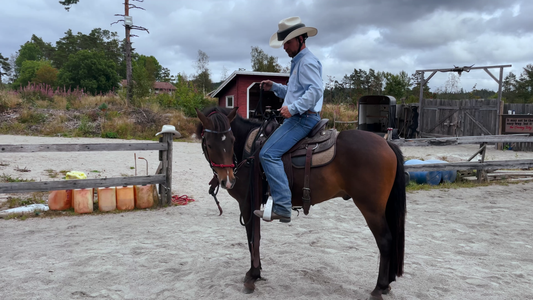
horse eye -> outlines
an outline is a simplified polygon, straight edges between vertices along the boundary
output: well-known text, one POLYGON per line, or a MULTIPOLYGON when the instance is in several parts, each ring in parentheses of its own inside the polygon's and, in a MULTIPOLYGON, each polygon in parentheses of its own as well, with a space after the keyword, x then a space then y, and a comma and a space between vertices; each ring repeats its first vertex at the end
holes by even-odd
POLYGON ((212 146, 209 144, 206 146, 210 149, 212 149, 212 146))

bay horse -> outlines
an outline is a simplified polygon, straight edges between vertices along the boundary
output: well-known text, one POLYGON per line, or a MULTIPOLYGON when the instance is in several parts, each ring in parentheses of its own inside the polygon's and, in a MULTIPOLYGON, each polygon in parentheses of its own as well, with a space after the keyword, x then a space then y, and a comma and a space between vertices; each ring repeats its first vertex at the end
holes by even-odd
MULTIPOLYGON (((406 210, 406 198, 403 154, 398 146, 373 133, 359 130, 348 130, 338 133, 336 144, 336 153, 332 162, 324 166, 313 168, 309 180, 311 191, 311 204, 314 205, 336 197, 342 197, 346 200, 351 198, 364 217, 374 237, 380 252, 379 274, 375 288, 371 293, 370 299, 382 299, 382 294, 387 294, 390 290, 390 283, 403 274, 404 250, 404 230, 406 210)), ((243 157, 246 140, 250 131, 261 126, 260 122, 244 119, 237 114, 237 108, 231 109, 215 107, 202 111, 196 110, 200 123, 197 128, 197 137, 202 138, 202 149, 215 175, 213 179, 218 190, 218 184, 238 201, 241 214, 241 222, 246 228, 251 258, 251 266, 245 276, 244 282, 245 292, 250 293, 255 290, 255 281, 261 277, 261 265, 259 255, 260 224, 261 220, 253 214, 253 209, 259 209, 251 200, 251 191, 259 185, 250 185, 250 178, 260 178, 260 168, 254 168, 249 160, 259 161, 258 150, 249 157, 243 157), (234 176, 237 169, 239 176, 234 176)), ((292 206, 302 206, 303 169, 293 168, 294 180, 292 192, 292 206)))

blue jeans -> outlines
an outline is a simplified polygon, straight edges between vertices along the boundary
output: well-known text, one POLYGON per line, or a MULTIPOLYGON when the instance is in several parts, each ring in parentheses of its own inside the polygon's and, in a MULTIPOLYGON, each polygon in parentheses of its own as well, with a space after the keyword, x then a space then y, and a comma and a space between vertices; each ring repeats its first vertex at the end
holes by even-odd
POLYGON ((268 139, 260 151, 260 160, 268 181, 273 202, 273 212, 280 216, 291 217, 291 213, 292 203, 291 205, 292 196, 288 181, 281 158, 283 154, 292 148, 298 141, 307 136, 314 126, 320 121, 320 117, 316 114, 299 114, 284 120, 284 122, 268 139))

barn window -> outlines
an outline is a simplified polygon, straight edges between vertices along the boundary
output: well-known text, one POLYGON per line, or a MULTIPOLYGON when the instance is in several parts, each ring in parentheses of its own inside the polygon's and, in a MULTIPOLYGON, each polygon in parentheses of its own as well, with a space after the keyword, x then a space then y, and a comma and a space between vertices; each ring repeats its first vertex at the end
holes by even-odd
POLYGON ((234 106, 234 96, 226 96, 226 107, 229 108, 233 108, 234 106))

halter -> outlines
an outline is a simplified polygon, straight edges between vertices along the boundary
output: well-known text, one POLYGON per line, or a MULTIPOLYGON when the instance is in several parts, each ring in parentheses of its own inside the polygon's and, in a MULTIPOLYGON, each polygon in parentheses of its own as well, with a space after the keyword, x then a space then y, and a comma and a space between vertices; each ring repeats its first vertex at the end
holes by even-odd
MULTIPOLYGON (((211 133, 215 134, 226 133, 231 131, 231 127, 230 126, 227 130, 219 131, 206 129, 204 128, 202 132, 202 147, 204 151, 204 154, 211 167, 229 168, 233 168, 234 169, 234 173, 236 173, 235 165, 236 159, 235 153, 234 155, 234 163, 230 164, 218 164, 212 161, 209 157, 205 143, 205 140, 204 133, 211 133)), ((208 117, 214 114, 220 112, 214 111, 208 115, 208 117)), ((215 174, 214 170, 213 171, 215 174)))

